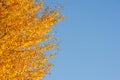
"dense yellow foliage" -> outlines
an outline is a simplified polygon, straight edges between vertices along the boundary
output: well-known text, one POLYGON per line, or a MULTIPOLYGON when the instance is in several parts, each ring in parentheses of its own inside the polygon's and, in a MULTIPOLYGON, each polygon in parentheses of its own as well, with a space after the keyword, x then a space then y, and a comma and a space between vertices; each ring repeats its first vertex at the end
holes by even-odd
POLYGON ((43 3, 43 2, 34 3, 34 0, 0 0, 0 80, 42 80, 42 79, 47 73, 50 68, 51 68, 52 64, 47 63, 47 59, 48 60, 55 55, 54 54, 48 55, 50 56, 45 56, 45 52, 55 48, 56 46, 52 40, 54 37, 54 35, 48 33, 52 30, 52 26, 56 24, 57 22, 62 20, 64 18, 63 16, 59 16, 59 11, 55 10, 53 11, 49 11, 49 7, 46 7, 41 17, 39 19, 36 13, 40 11, 42 9, 43 3), (44 45, 39 45, 37 44, 42 43, 47 41, 50 40, 49 43, 44 43, 44 45))

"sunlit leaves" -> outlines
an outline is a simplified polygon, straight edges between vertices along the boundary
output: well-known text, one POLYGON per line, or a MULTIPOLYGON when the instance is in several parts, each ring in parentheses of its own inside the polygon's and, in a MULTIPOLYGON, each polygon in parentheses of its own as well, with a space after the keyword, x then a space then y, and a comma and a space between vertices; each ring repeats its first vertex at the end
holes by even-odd
POLYGON ((52 40, 54 37, 54 35, 53 34, 49 34, 49 32, 51 32, 53 26, 59 21, 63 20, 64 17, 58 15, 60 14, 58 10, 50 11, 48 5, 42 14, 43 15, 39 18, 38 19, 37 13, 38 11, 39 13, 42 8, 43 4, 43 2, 40 2, 34 3, 34 0, 0 0, 0 79, 3 80, 42 80, 42 79, 48 72, 48 71, 52 66, 53 65, 46 62, 56 54, 52 54, 48 56, 45 56, 45 52, 53 49, 56 48, 57 45, 52 42, 52 40), (49 41, 48 43, 44 43, 44 42, 49 41), (43 44, 44 45, 40 45, 42 42, 43 44))

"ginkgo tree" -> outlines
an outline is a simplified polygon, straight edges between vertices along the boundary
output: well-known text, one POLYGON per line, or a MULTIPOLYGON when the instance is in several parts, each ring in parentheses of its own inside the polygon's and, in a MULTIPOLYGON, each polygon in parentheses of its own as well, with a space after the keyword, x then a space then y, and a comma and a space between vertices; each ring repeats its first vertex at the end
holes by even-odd
POLYGON ((48 73, 49 70, 52 66, 52 64, 48 63, 48 60, 54 56, 54 53, 51 54, 47 56, 46 57, 45 52, 56 48, 57 44, 54 43, 52 39, 54 39, 54 33, 49 33, 53 30, 53 26, 58 22, 64 19, 64 17, 59 15, 60 14, 59 10, 56 10, 50 11, 49 7, 47 6, 43 12, 41 14, 43 15, 40 17, 38 17, 37 13, 41 11, 43 8, 43 1, 38 1, 36 4, 34 0, 0 0, 0 80, 42 80, 44 76, 48 73), (42 46, 41 44, 42 42, 42 46))

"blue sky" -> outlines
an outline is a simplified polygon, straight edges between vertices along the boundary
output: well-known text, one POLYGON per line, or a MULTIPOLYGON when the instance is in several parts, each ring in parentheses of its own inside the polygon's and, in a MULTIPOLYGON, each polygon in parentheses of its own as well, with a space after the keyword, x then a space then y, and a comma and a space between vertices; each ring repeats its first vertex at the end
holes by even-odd
POLYGON ((51 70, 51 75, 47 75, 44 79, 45 80, 120 80, 120 0, 46 0, 46 2, 54 3, 52 2, 57 1, 60 3, 64 6, 64 10, 60 12, 65 15, 66 19, 64 21, 57 24, 55 29, 57 30, 57 38, 61 41, 59 53, 52 60, 52 64, 53 62, 54 66, 51 70))

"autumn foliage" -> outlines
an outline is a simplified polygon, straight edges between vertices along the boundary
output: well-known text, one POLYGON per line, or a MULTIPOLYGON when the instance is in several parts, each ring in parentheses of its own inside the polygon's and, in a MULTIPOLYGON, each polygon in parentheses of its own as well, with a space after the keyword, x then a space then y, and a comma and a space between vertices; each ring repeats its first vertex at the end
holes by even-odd
POLYGON ((50 58, 54 56, 54 53, 49 55, 50 56, 46 56, 45 53, 46 52, 55 48, 56 48, 57 44, 56 44, 51 40, 54 39, 54 34, 50 33, 52 30, 54 25, 58 22, 62 20, 63 20, 64 17, 63 16, 59 16, 59 11, 57 10, 50 11, 49 7, 47 6, 45 10, 41 13, 43 15, 39 18, 37 14, 37 13, 41 11, 43 6, 43 2, 38 1, 36 4, 34 0, 0 0, 0 80, 42 80, 43 77, 47 74, 49 69, 51 68, 52 64, 51 64, 47 62, 50 58))

